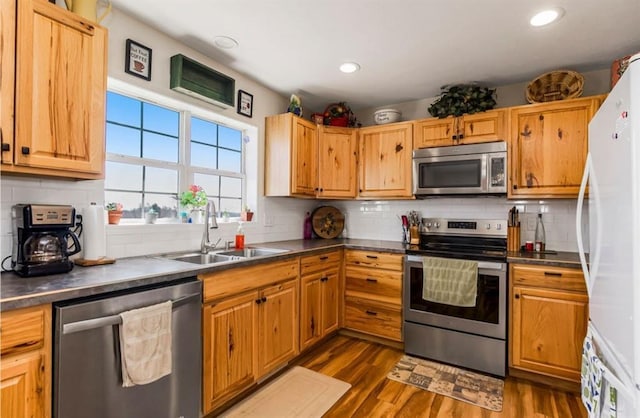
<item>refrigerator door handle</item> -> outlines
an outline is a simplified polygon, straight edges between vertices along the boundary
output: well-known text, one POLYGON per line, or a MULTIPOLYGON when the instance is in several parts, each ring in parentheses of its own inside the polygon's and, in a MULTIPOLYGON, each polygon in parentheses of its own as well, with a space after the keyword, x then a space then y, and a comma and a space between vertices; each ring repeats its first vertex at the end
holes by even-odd
POLYGON ((582 217, 584 201, 584 197, 589 176, 591 169, 591 155, 589 152, 586 158, 584 170, 578 197, 576 211, 576 229, 578 252, 582 268, 589 297, 591 297, 591 287, 590 282, 591 282, 589 269, 586 260, 584 249, 582 231, 582 217))

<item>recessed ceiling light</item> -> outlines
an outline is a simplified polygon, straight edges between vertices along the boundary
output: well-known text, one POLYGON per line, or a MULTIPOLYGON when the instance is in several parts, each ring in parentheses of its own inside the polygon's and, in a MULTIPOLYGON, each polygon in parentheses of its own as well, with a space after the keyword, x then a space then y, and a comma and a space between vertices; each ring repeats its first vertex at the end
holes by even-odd
POLYGON ((564 10, 560 8, 554 8, 539 12, 530 19, 530 24, 535 27, 544 26, 549 24, 557 20, 563 16, 564 10))
POLYGON ((360 69, 360 65, 354 62, 346 62, 339 66, 340 71, 344 72, 345 73, 352 73, 357 71, 360 69))
POLYGON ((226 36, 216 36, 214 39, 214 45, 219 48, 224 49, 232 49, 238 46, 238 42, 234 39, 230 37, 226 36))

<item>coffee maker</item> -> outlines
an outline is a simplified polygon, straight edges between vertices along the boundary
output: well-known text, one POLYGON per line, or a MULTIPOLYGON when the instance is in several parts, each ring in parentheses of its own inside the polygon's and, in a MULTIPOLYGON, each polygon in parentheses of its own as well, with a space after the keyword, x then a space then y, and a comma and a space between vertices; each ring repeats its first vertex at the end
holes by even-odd
POLYGON ((74 264, 68 257, 79 252, 81 248, 78 238, 71 229, 75 222, 75 210, 72 206, 64 205, 45 205, 17 204, 12 207, 13 233, 12 258, 12 269, 21 276, 33 276, 62 273, 72 270, 74 264))

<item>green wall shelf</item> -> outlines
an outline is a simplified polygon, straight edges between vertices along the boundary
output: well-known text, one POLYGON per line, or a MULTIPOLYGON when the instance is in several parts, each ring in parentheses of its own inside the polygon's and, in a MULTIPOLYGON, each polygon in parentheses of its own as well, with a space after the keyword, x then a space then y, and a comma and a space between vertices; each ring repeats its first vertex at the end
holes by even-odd
POLYGON ((225 75, 181 54, 171 56, 170 88, 224 108, 234 107, 235 80, 225 75))

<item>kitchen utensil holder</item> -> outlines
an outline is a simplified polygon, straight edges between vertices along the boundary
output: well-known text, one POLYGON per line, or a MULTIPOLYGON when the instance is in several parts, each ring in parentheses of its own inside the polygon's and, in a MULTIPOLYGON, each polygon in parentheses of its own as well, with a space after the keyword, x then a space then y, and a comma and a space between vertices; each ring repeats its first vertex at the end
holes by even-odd
POLYGON ((520 250, 520 246, 521 232, 520 226, 509 226, 507 233, 507 250, 510 252, 517 252, 520 250))
POLYGON ((420 240, 419 228, 418 225, 413 225, 411 226, 410 227, 410 244, 414 244, 415 245, 419 244, 420 240))

